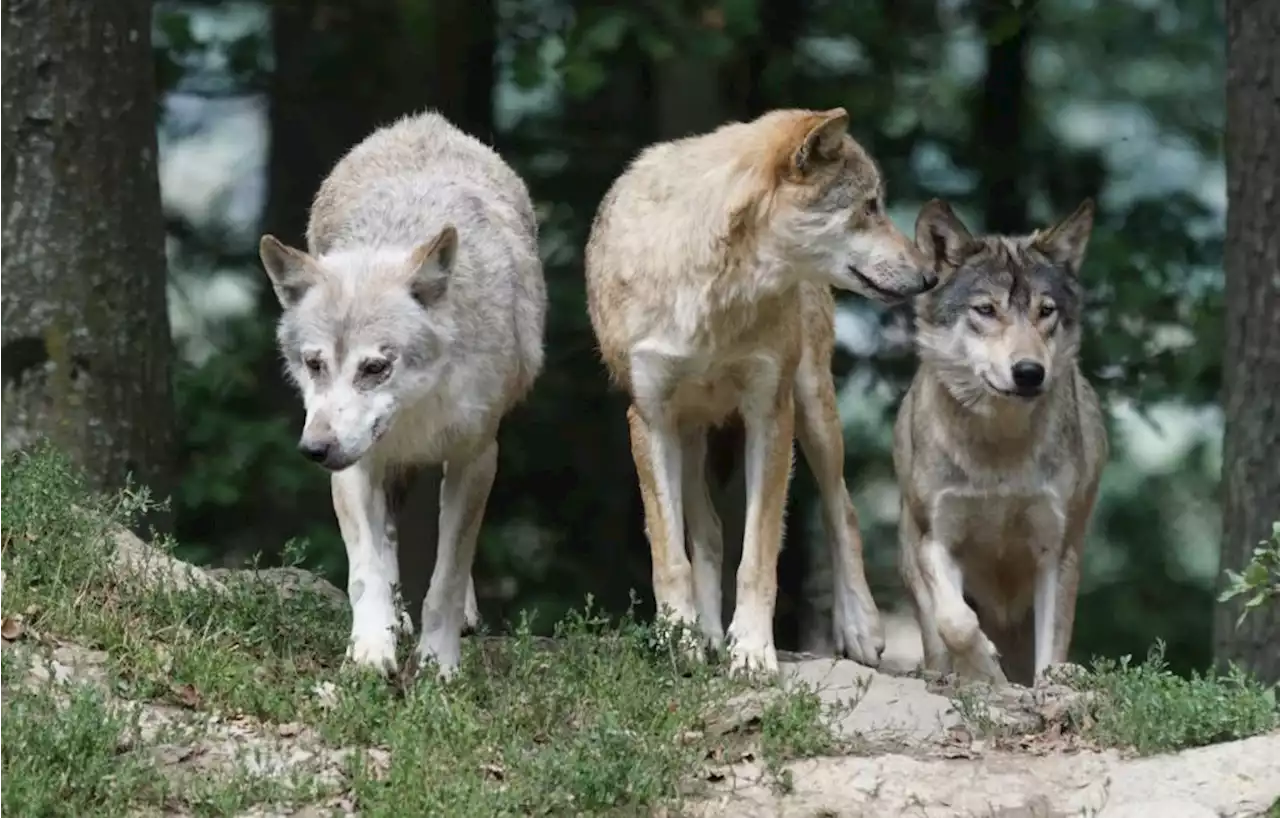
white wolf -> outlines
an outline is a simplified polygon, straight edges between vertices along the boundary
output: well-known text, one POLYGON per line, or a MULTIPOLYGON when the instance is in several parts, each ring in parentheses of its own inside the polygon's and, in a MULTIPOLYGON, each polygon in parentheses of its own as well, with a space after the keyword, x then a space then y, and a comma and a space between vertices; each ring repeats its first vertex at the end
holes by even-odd
POLYGON ((547 292, 537 249, 537 226, 526 185, 495 152, 432 111, 402 119, 373 133, 341 159, 315 195, 307 231, 308 253, 287 246, 264 234, 259 253, 284 311, 276 333, 288 374, 302 392, 307 416, 298 449, 332 472, 333 503, 347 551, 353 621, 348 657, 355 662, 391 671, 395 666, 397 616, 392 591, 399 581, 393 508, 401 475, 417 466, 443 463, 436 565, 423 606, 419 661, 434 660, 445 677, 457 669, 463 623, 476 614, 470 576, 480 524, 497 467, 497 429, 503 416, 527 394, 542 367, 547 292))

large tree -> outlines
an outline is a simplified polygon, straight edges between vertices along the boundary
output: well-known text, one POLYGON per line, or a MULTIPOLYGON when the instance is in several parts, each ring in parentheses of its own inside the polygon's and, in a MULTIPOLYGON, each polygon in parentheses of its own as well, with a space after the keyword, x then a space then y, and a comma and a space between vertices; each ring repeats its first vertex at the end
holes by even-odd
POLYGON ((166 305, 166 260, 157 168, 156 101, 149 0, 66 0, 56 3, 5 0, 3 15, 3 321, 4 439, 6 451, 45 436, 66 449, 104 489, 122 485, 128 472, 163 496, 170 490, 173 422, 170 379, 171 347, 166 305))
MULTIPOLYGON (((1224 517, 1221 550, 1223 569, 1241 570, 1258 542, 1269 535, 1272 521, 1280 518, 1280 230, 1280 156, 1275 147, 1280 128, 1280 3, 1275 0, 1227 0, 1226 155, 1228 202, 1225 262, 1227 312, 1223 394, 1226 424, 1223 458, 1224 517)), ((1280 604, 1256 610, 1238 629, 1239 600, 1218 606, 1215 653, 1220 661, 1236 661, 1268 681, 1280 681, 1280 604)))

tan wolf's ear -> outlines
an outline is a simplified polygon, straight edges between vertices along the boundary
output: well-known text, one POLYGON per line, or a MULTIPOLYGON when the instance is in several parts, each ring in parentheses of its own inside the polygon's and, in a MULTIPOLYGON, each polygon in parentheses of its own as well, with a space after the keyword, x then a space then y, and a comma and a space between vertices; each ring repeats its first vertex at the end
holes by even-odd
POLYGON ((812 125, 793 154, 793 167, 802 175, 810 170, 818 163, 837 158, 842 141, 848 130, 849 116, 845 109, 837 107, 826 111, 815 113, 812 120, 812 125))
POLYGON ((296 304, 320 278, 322 274, 314 259, 307 253, 286 245, 270 234, 265 234, 260 238, 259 253, 261 261, 268 275, 281 307, 287 309, 296 304))
POLYGON ((458 234, 456 228, 451 224, 447 224, 434 239, 418 246, 411 255, 409 265, 411 272, 410 290, 414 298, 424 307, 429 307, 444 297, 456 257, 458 234))
POLYGON ((927 258, 935 270, 941 273, 959 266, 973 241, 971 233, 945 201, 936 198, 927 202, 921 209, 916 220, 915 233, 915 245, 927 258))
POLYGON ((1096 207, 1093 198, 1086 198, 1071 215, 1046 230, 1037 232, 1031 244, 1055 263, 1065 265, 1073 276, 1079 273, 1091 234, 1096 207))

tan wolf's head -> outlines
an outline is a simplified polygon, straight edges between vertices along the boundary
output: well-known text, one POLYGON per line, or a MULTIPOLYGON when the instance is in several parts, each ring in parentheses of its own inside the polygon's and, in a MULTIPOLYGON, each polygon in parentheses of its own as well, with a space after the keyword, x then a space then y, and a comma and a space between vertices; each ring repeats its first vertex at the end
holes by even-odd
POLYGON ((432 240, 421 244, 411 252, 362 250, 330 253, 318 259, 265 234, 260 241, 260 257, 283 310, 276 334, 288 375, 301 392, 307 415, 298 448, 304 455, 334 472, 356 463, 390 427, 398 407, 431 390, 441 379, 444 363, 441 351, 453 331, 444 303, 456 257, 458 237, 455 227, 447 226, 432 240))
POLYGON ((938 287, 916 300, 917 346, 922 360, 932 364, 952 394, 963 404, 973 405, 986 396, 1032 401, 1051 389, 1055 377, 1070 367, 1079 352, 1082 305, 1079 273, 1093 224, 1094 203, 1088 198, 1069 216, 1054 226, 1022 237, 972 236, 947 204, 935 198, 922 208, 916 223, 916 246, 931 259, 943 278, 938 287))
POLYGON ((886 215, 884 187, 878 167, 864 149, 847 133, 849 117, 842 107, 824 111, 779 110, 763 115, 756 123, 767 129, 768 161, 774 189, 765 206, 764 254, 816 280, 886 303, 897 303, 929 289, 938 281, 926 258, 886 215))

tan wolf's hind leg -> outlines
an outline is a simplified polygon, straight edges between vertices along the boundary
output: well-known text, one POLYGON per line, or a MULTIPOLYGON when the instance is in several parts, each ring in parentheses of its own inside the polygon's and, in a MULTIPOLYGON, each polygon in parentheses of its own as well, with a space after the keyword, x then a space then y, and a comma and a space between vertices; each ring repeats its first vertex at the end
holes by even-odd
POLYGON ((834 387, 828 361, 825 365, 806 350, 797 373, 795 390, 797 435, 804 458, 815 478, 820 494, 826 535, 832 562, 834 638, 836 653, 872 667, 878 666, 885 644, 883 626, 865 576, 863 550, 856 510, 849 496, 843 473, 844 461, 843 434, 836 407, 834 387))
POLYGON ((706 475, 707 444, 707 429, 700 427, 681 431, 683 454, 683 493, 692 563, 694 595, 699 625, 709 647, 717 651, 724 645, 724 634, 721 589, 723 557, 723 538, 722 525, 713 503, 706 475))

